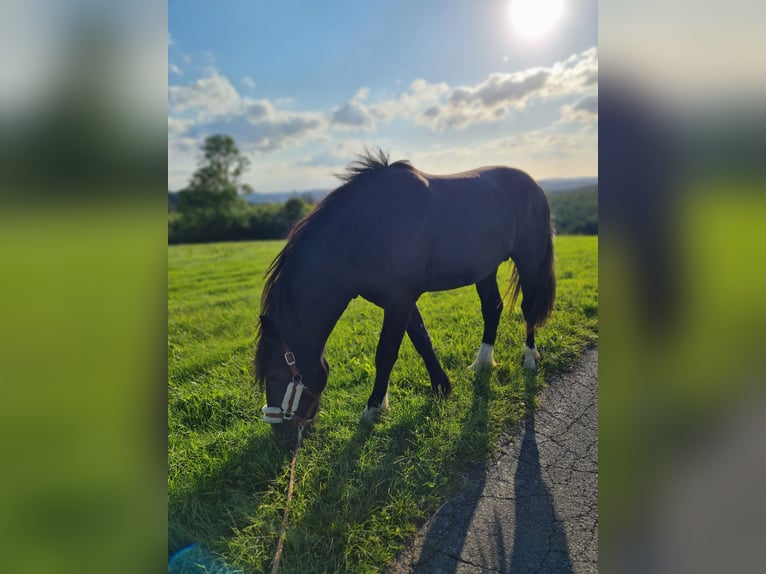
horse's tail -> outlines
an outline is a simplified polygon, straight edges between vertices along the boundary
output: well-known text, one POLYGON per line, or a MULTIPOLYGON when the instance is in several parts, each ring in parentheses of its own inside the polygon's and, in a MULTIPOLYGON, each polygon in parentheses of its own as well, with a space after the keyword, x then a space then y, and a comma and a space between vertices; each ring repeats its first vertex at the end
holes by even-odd
MULTIPOLYGON (((553 231, 548 233, 544 257, 540 263, 536 276, 530 278, 529 287, 524 294, 526 301, 522 305, 527 323, 539 327, 543 326, 552 313, 556 294, 556 282, 554 268, 553 231)), ((518 266, 514 265, 509 288, 512 294, 509 309, 512 310, 522 289, 518 266)))
POLYGON ((548 233, 545 256, 540 266, 535 295, 529 313, 528 321, 539 327, 543 325, 550 316, 553 310, 556 294, 556 281, 554 267, 553 231, 548 233))

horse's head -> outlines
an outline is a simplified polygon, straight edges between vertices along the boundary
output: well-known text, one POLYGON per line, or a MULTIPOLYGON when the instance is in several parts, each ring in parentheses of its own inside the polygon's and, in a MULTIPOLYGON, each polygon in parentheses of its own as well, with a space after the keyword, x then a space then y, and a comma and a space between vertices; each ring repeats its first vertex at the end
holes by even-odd
POLYGON ((326 385, 329 371, 329 367, 323 357, 311 359, 308 355, 299 357, 280 334, 273 320, 265 316, 261 316, 261 331, 256 351, 255 366, 257 380, 265 389, 267 403, 262 409, 264 421, 271 424, 292 421, 300 427, 312 421, 318 412, 320 395, 326 385))

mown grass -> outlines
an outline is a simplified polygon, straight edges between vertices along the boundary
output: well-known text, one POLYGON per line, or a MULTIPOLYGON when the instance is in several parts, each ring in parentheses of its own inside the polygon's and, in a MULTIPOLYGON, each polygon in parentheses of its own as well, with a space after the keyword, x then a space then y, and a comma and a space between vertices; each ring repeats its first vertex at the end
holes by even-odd
MULTIPOLYGON (((480 343, 482 322, 478 298, 473 287, 422 296, 419 304, 439 356, 452 381, 455 393, 446 402, 432 399, 427 372, 410 342, 406 339, 390 380, 390 409, 377 424, 360 424, 360 416, 372 387, 375 348, 383 311, 360 299, 353 300, 329 339, 326 352, 332 370, 317 429, 306 438, 298 460, 295 490, 281 572, 376 572, 390 562, 424 519, 461 486, 460 474, 470 462, 486 458, 498 434, 520 419, 528 402, 548 375, 570 368, 585 347, 598 341, 597 237, 557 237, 558 298, 553 318, 537 337, 543 358, 537 375, 527 376, 522 369, 524 328, 519 309, 503 314, 496 347, 497 370, 477 377, 468 368, 480 343)), ((270 568, 285 505, 289 458, 259 414, 264 398, 252 387, 252 350, 264 271, 283 243, 277 242, 172 246, 168 254, 168 286, 169 553, 197 541, 240 572, 260 572, 270 568)), ((510 267, 504 263, 499 274, 501 284, 510 278, 510 267)))

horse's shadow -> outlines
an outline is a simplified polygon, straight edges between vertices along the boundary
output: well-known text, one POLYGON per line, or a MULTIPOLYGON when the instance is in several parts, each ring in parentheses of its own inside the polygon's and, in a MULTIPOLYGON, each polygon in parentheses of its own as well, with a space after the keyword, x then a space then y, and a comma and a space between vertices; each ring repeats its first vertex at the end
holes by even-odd
MULTIPOLYGON (((429 523, 420 555, 412 559, 412 572, 438 572, 447 574, 456 571, 462 562, 470 562, 493 571, 520 573, 545 571, 560 574, 569 574, 573 572, 565 533, 556 515, 550 490, 543 479, 535 428, 535 395, 538 388, 535 374, 526 374, 525 415, 522 440, 513 481, 513 494, 496 491, 497 485, 493 484, 491 491, 487 492, 487 467, 483 464, 477 465, 471 472, 474 482, 457 497, 446 504, 429 523), (502 505, 486 505, 478 512, 479 504, 485 496, 512 499, 513 517, 502 514, 502 505), (470 547, 466 547, 470 529, 474 531, 470 547)), ((478 375, 476 388, 481 392, 483 377, 478 375)))
MULTIPOLYGON (((409 417, 387 427, 360 422, 353 433, 333 455, 332 462, 312 482, 317 489, 335 485, 341 490, 322 492, 290 526, 282 565, 289 570, 291 557, 305 555, 304 551, 320 544, 348 544, 331 534, 332 526, 313 528, 332 514, 333 505, 354 505, 356 498, 372 496, 384 504, 390 499, 391 465, 410 454, 412 436, 424 431, 430 417, 438 416, 439 400, 427 400, 409 417), (386 449, 372 456, 365 449, 371 436, 386 433, 386 449), (364 471, 359 471, 358 464, 363 453, 365 457, 364 471)), ((214 475, 169 500, 169 532, 168 549, 171 554, 198 540, 227 540, 233 532, 249 525, 253 516, 248 516, 267 484, 283 474, 291 455, 286 439, 270 434, 260 434, 252 437, 240 451, 233 453, 214 475), (196 520, 204 511, 204 521, 196 520), (263 468, 265 458, 269 464, 263 468)), ((489 518, 494 524, 492 541, 484 545, 486 555, 480 558, 502 571, 531 572, 548 560, 550 568, 544 571, 567 574, 572 572, 565 533, 557 520, 550 492, 542 477, 535 431, 534 396, 538 388, 535 375, 528 375, 526 381, 526 416, 519 460, 514 477, 515 522, 512 545, 507 542, 507 529, 502 525, 511 518, 496 513, 489 518)), ((486 466, 478 463, 463 473, 464 488, 431 519, 422 553, 414 566, 416 572, 455 572, 486 484, 486 466), (447 539, 450 548, 442 547, 447 539)), ((490 374, 486 372, 474 376, 471 404, 459 441, 470 441, 469 433, 487 432, 490 374)), ((309 444, 315 438, 308 435, 309 444)))
MULTIPOLYGON (((486 479, 486 470, 481 462, 468 468, 462 475, 462 487, 459 494, 444 504, 428 522, 426 537, 420 555, 412 558, 412 571, 435 572, 454 572, 459 563, 458 559, 461 555, 471 522, 470 518, 473 514, 485 485, 486 479)), ((471 425, 465 425, 483 433, 488 431, 489 389, 492 373, 486 369, 476 374, 473 381, 471 407, 471 425)))
MULTIPOLYGON (((243 448, 229 454, 225 462, 209 478, 199 481, 187 490, 171 497, 168 504, 168 556, 172 557, 203 541, 198 553, 223 552, 231 533, 251 526, 253 509, 258 507, 259 501, 269 490, 267 486, 283 474, 289 465, 296 439, 293 425, 278 425, 276 432, 252 436, 243 448)), ((339 540, 328 540, 329 531, 325 528, 311 528, 306 526, 322 522, 333 515, 333 506, 346 504, 348 495, 361 497, 372 496, 385 502, 387 483, 390 479, 389 468, 412 448, 410 438, 432 416, 436 415, 438 400, 425 400, 409 418, 382 430, 380 425, 360 420, 355 426, 352 436, 342 441, 340 446, 328 458, 329 463, 318 470, 312 469, 313 476, 300 487, 322 489, 322 496, 316 497, 306 510, 291 518, 282 565, 287 570, 294 566, 291 562, 294 556, 304 555, 302 548, 318 544, 340 544, 339 540), (371 436, 385 432, 387 449, 374 455, 366 454, 364 474, 356 467, 371 436), (411 428, 412 420, 418 421, 415 431, 411 428)), ((326 440, 319 422, 319 428, 306 430, 303 449, 316 448, 313 442, 326 440)), ((275 537, 280 525, 275 519, 272 530, 275 537)))
POLYGON ((285 438, 269 433, 251 436, 244 447, 228 456, 226 462, 207 478, 198 482, 192 487, 168 498, 168 552, 170 556, 187 546, 202 541, 220 540, 230 536, 231 532, 248 524, 249 520, 246 511, 252 507, 253 494, 265 491, 264 487, 282 473, 289 462, 290 452, 285 446, 285 438))
MULTIPOLYGON (((309 507, 292 523, 287 537, 282 564, 285 571, 300 570, 302 565, 294 562, 301 556, 311 555, 316 548, 330 544, 336 547, 343 546, 341 554, 345 555, 359 551, 353 547, 361 542, 348 535, 350 523, 364 529, 372 515, 371 500, 378 511, 392 501, 396 478, 392 472, 402 461, 408 458, 413 448, 412 438, 431 417, 438 416, 438 398, 423 402, 410 416, 393 425, 385 425, 360 421, 351 437, 338 452, 333 454, 333 464, 324 468, 322 475, 315 478, 314 483, 325 488, 321 497, 314 497, 309 507), (373 453, 368 444, 373 437, 382 439, 386 448, 373 453), (336 512, 338 517, 337 531, 335 525, 327 522, 336 512), (418 421, 416 428, 412 427, 412 420, 418 421)), ((344 566, 323 564, 320 570, 331 572, 344 566)))
MULTIPOLYGON (((510 560, 506 571, 523 573, 528 572, 549 572, 559 574, 569 574, 573 572, 566 534, 556 512, 552 495, 548 486, 543 479, 535 423, 535 408, 534 397, 528 391, 523 435, 514 480, 515 517, 514 538, 510 560)), ((533 376, 528 374, 527 379, 533 376)))

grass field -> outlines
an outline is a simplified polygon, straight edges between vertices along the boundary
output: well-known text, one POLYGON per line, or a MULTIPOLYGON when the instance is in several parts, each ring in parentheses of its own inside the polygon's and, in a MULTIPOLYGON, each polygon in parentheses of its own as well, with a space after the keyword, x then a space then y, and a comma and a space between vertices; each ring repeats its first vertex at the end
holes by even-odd
MULTIPOLYGON (((375 348, 383 311, 360 299, 354 299, 329 338, 327 353, 331 373, 316 431, 306 438, 298 460, 296 485, 281 572, 377 572, 390 561, 424 520, 460 486, 460 472, 471 462, 485 458, 498 434, 517 422, 544 379, 571 366, 586 347, 598 341, 598 237, 563 236, 556 239, 558 298, 551 322, 537 333, 538 346, 543 356, 537 375, 526 376, 521 365, 525 329, 518 307, 501 320, 495 354, 500 367, 480 377, 468 370, 481 340, 482 322, 478 298, 473 287, 422 296, 419 305, 443 365, 453 381, 454 392, 448 401, 433 400, 426 371, 410 342, 406 339, 391 377, 390 409, 376 425, 360 424, 360 416, 372 387, 375 348)), ((168 423, 169 553, 196 541, 218 555, 235 570, 258 572, 268 569, 274 553, 286 497, 289 457, 276 443, 259 410, 265 399, 251 386, 253 343, 264 271, 280 248, 282 241, 170 246, 168 255, 168 423)), ((511 273, 508 263, 500 268, 501 293, 511 273)))

